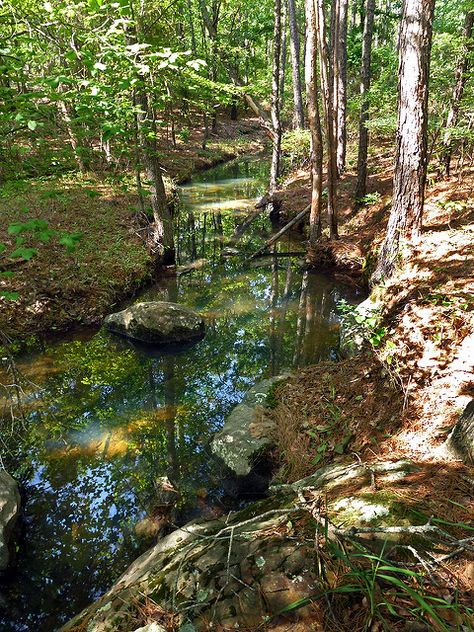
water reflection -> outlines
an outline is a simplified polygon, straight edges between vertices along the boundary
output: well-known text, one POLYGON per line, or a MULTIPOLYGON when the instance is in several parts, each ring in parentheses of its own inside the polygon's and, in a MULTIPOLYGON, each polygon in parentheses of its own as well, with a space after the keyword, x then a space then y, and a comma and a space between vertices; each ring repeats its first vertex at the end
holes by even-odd
POLYGON ((231 408, 259 377, 278 374, 285 369, 335 356, 338 342, 336 302, 342 297, 353 301, 352 292, 323 276, 302 271, 294 258, 281 257, 283 252, 302 248, 288 240, 276 246, 271 256, 249 265, 246 254, 256 249, 271 230, 263 214, 239 240, 240 256, 222 256, 239 220, 233 210, 226 210, 228 201, 246 199, 252 204, 263 188, 266 165, 258 160, 227 165, 204 175, 184 189, 177 238, 181 275, 163 280, 142 294, 142 300, 174 300, 205 313, 208 333, 200 343, 184 348, 150 350, 100 332, 47 346, 43 353, 24 358, 20 363, 38 388, 31 387, 31 408, 21 442, 16 441, 6 466, 24 482, 26 505, 17 563, 0 587, 0 630, 52 631, 109 587, 139 552, 142 545, 133 529, 137 522, 153 509, 153 485, 158 476, 168 475, 181 490, 181 520, 197 515, 204 495, 210 507, 221 501, 220 475, 207 451, 208 442, 231 408))

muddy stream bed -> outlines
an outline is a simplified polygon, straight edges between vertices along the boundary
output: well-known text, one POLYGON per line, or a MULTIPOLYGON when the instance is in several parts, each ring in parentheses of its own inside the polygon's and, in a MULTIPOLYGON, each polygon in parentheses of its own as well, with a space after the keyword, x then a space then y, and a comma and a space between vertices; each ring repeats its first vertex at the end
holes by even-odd
POLYGON ((168 475, 180 489, 179 523, 200 515, 208 516, 246 501, 245 497, 229 498, 220 467, 209 454, 208 443, 231 409, 257 381, 295 367, 337 356, 339 333, 337 303, 342 298, 354 303, 362 299, 351 289, 322 274, 303 272, 301 255, 286 257, 282 253, 304 251, 301 239, 282 239, 272 256, 250 261, 248 255, 259 247, 273 230, 265 214, 256 220, 238 243, 239 255, 226 256, 230 236, 264 190, 269 163, 259 156, 222 165, 198 176, 182 188, 177 235, 180 275, 159 280, 133 300, 174 300, 205 314, 207 325, 206 338, 190 347, 158 349, 140 348, 96 329, 79 331, 66 338, 44 343, 43 349, 20 358, 17 365, 29 381, 25 394, 26 417, 16 430, 11 453, 3 458, 6 469, 22 483, 24 504, 17 555, 12 569, 0 581, 0 631, 52 631, 102 594, 144 549, 133 528, 153 507, 154 480, 168 475))

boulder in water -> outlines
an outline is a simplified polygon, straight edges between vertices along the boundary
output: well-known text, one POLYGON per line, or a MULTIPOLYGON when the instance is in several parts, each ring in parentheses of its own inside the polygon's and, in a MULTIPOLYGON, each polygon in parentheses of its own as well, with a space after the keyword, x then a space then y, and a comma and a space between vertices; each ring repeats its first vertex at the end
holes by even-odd
POLYGON ((19 513, 21 500, 18 485, 14 479, 4 470, 0 470, 0 570, 5 570, 10 561, 10 550, 9 546, 12 533, 16 523, 19 513))
POLYGON ((204 320, 200 315, 186 307, 175 303, 157 301, 137 303, 124 310, 111 314, 105 318, 104 325, 110 331, 143 342, 155 344, 178 343, 201 339, 205 333, 204 320))

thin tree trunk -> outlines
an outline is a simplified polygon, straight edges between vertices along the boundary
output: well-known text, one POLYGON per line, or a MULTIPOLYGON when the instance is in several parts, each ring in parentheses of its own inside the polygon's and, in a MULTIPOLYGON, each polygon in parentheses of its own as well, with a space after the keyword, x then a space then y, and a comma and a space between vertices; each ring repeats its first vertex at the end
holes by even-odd
POLYGON ((287 11, 285 2, 283 0, 282 5, 282 9, 281 26, 282 30, 281 41, 281 52, 280 75, 280 86, 279 90, 280 96, 280 112, 283 108, 284 104, 284 96, 286 73, 287 51, 287 30, 286 26, 287 18, 287 11))
POLYGON ((142 158, 150 192, 150 198, 154 221, 153 228, 153 246, 159 254, 163 263, 167 264, 174 263, 175 257, 173 234, 173 222, 171 213, 167 203, 165 189, 161 169, 157 155, 156 139, 154 135, 155 120, 153 111, 148 102, 148 97, 143 87, 137 90, 137 103, 140 107, 138 118, 142 158))
MULTIPOLYGON (((273 54, 272 87, 272 99, 271 116, 274 135, 273 140, 272 156, 270 176, 269 193, 270 200, 272 198, 276 189, 278 178, 280 174, 281 144, 281 136, 282 132, 281 128, 280 109, 280 65, 281 61, 282 7, 281 0, 275 0, 274 7, 274 31, 273 54)), ((273 207, 272 202, 269 206, 273 207)))
POLYGON ((359 122, 359 138, 358 155, 357 176, 356 193, 355 191, 356 202, 363 198, 366 194, 367 168, 367 161, 369 134, 367 125, 369 118, 369 102, 368 95, 370 87, 371 71, 371 53, 373 33, 375 4, 375 0, 367 0, 364 25, 360 85, 361 102, 361 106, 359 122))
POLYGON ((345 167, 346 153, 346 138, 347 72, 347 29, 348 7, 348 0, 335 0, 335 21, 334 19, 335 30, 333 40, 334 43, 332 65, 334 70, 333 85, 334 96, 333 101, 335 105, 336 113, 336 133, 335 131, 337 150, 337 173, 338 177, 342 176, 345 167))
POLYGON ((300 64, 300 40, 298 27, 295 0, 288 0, 288 12, 290 43, 290 48, 292 71, 293 97, 294 105, 293 125, 295 129, 304 128, 304 116, 301 79, 300 64))
POLYGON ((336 181, 337 171, 335 137, 334 133, 335 129, 335 117, 332 87, 330 82, 328 49, 326 39, 326 21, 323 0, 316 0, 316 29, 318 41, 322 93, 323 97, 323 106, 325 123, 327 150, 327 182, 328 200, 327 205, 328 221, 330 232, 330 236, 333 240, 338 238, 336 206, 336 181))
POLYGON ((427 164, 428 87, 433 17, 435 0, 405 0, 400 33, 397 148, 395 164, 393 202, 386 235, 379 258, 377 268, 372 278, 372 282, 378 282, 392 274, 399 258, 403 244, 408 240, 418 237, 421 232, 427 164))
POLYGON ((65 102, 59 99, 58 104, 58 110, 66 128, 71 146, 73 150, 75 160, 77 165, 80 172, 85 172, 85 166, 80 153, 79 142, 74 129, 72 123, 69 110, 65 102))
POLYGON ((456 125, 458 121, 460 106, 468 76, 470 56, 474 48, 474 42, 472 38, 474 22, 474 10, 466 13, 463 34, 464 41, 461 55, 458 62, 455 74, 455 81, 451 101, 451 105, 447 116, 443 141, 443 153, 442 158, 446 176, 450 176, 450 166, 453 147, 451 140, 451 131, 456 125))
POLYGON ((322 173, 323 153, 321 123, 319 110, 318 93, 317 43, 315 5, 314 0, 306 0, 305 4, 306 14, 306 46, 305 73, 308 119, 311 136, 311 167, 312 189, 309 231, 309 251, 315 248, 317 242, 321 236, 322 181, 322 173))

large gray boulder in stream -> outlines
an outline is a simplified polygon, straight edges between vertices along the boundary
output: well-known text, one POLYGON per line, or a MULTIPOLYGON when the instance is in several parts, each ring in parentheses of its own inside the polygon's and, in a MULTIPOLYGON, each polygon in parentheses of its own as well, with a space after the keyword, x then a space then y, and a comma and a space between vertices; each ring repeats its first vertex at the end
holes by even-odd
POLYGON ((142 342, 156 344, 175 343, 186 342, 201 339, 205 333, 204 319, 197 313, 184 306, 175 303, 158 301, 137 303, 119 312, 111 314, 105 318, 104 325, 110 331, 142 342))
MULTIPOLYGON (((404 500, 392 490, 399 480, 408 483, 411 475, 423 475, 418 466, 406 461, 392 461, 328 466, 293 484, 272 488, 270 497, 252 504, 241 510, 214 520, 190 522, 162 539, 135 561, 108 592, 62 628, 62 632, 128 632, 151 622, 143 615, 152 603, 156 605, 156 621, 161 624, 160 614, 175 615, 175 629, 186 629, 204 632, 210 630, 262 630, 265 620, 300 601, 324 591, 325 575, 319 575, 320 559, 332 559, 331 548, 325 549, 325 539, 341 538, 347 547, 355 539, 369 549, 391 555, 401 549, 405 556, 415 549, 415 555, 420 555, 424 549, 443 553, 447 550, 439 541, 439 529, 430 525, 430 518, 421 514, 413 499, 404 500), (319 547, 315 545, 315 525, 318 520, 320 532, 319 547)), ((312 616, 309 606, 297 610, 296 617, 312 616)), ((409 556, 408 563, 419 561, 409 556)))
POLYGON ((10 540, 19 514, 21 501, 18 485, 14 479, 4 470, 0 468, 0 571, 5 570, 9 563, 10 559, 10 540))

